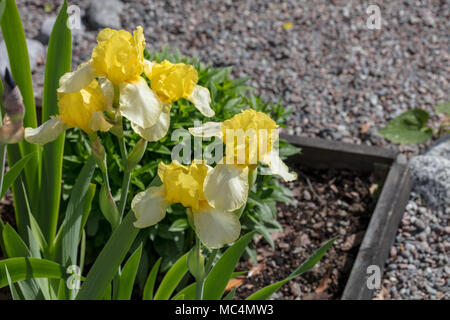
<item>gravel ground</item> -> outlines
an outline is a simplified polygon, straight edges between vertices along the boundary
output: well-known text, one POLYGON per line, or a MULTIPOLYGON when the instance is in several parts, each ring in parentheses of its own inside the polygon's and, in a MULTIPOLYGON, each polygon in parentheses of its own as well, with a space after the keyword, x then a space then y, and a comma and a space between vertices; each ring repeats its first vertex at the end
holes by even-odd
POLYGON ((444 211, 430 211, 423 203, 419 196, 413 193, 404 213, 394 245, 391 249, 389 260, 386 264, 386 271, 380 296, 387 299, 450 299, 450 269, 448 255, 450 248, 450 228, 449 223, 450 207, 444 211))
MULTIPOLYGON (((178 47, 184 55, 199 57, 205 63, 217 66, 233 66, 234 76, 252 76, 251 85, 268 100, 276 101, 280 98, 288 105, 293 106, 295 111, 289 121, 288 132, 308 136, 316 136, 360 144, 392 146, 375 134, 391 118, 408 109, 419 107, 432 111, 437 102, 449 101, 450 59, 450 1, 444 0, 376 1, 382 11, 382 30, 369 30, 366 25, 367 16, 366 9, 373 1, 346 0, 284 1, 280 3, 272 1, 151 1, 122 1, 125 5, 120 16, 123 27, 130 30, 141 24, 144 28, 149 49, 159 49, 166 45, 178 47), (282 28, 287 23, 292 23, 292 28, 282 28)), ((398 269, 390 269, 385 276, 386 286, 384 296, 391 298, 448 298, 448 265, 440 275, 432 268, 440 268, 447 263, 449 232, 437 232, 439 226, 447 226, 448 214, 429 210, 413 195, 409 208, 416 206, 417 210, 408 209, 404 218, 418 218, 425 223, 425 231, 410 236, 404 221, 400 229, 393 251, 398 253, 398 259, 392 256, 389 265, 396 265, 398 269), (430 251, 426 255, 416 247, 417 260, 412 250, 405 249, 407 244, 414 245, 422 235, 430 251), (403 269, 399 259, 404 252, 410 252, 417 263, 403 269)), ((57 9, 44 11, 45 3, 58 3, 54 1, 19 1, 19 8, 28 38, 36 37, 45 18, 55 14, 57 9)), ((73 67, 89 57, 98 30, 87 30, 74 36, 73 67)), ((43 65, 39 64, 34 76, 37 96, 42 85, 43 65)), ((399 151, 416 154, 424 149, 413 146, 401 146, 399 151)), ((70 2, 79 5, 84 20, 89 0, 70 2)), ((433 117, 430 125, 436 126, 437 118, 433 117)))

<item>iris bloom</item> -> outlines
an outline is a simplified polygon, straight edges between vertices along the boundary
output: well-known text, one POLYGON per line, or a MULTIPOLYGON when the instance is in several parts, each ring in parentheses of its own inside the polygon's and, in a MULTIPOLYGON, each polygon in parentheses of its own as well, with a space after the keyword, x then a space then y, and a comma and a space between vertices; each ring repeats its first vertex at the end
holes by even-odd
MULTIPOLYGON (((296 174, 293 172, 289 172, 289 168, 283 162, 279 156, 275 144, 278 138, 277 127, 276 123, 266 114, 252 109, 248 109, 223 122, 209 122, 200 127, 189 128, 190 133, 195 136, 208 137, 216 136, 222 139, 226 145, 226 158, 225 163, 220 163, 210 172, 211 182, 206 193, 211 194, 222 193, 225 188, 221 181, 227 181, 230 177, 241 176, 245 179, 248 175, 249 169, 254 170, 259 161, 268 165, 272 173, 280 176, 286 181, 291 181, 296 179, 296 174)), ((222 200, 211 204, 221 204, 226 199, 220 199, 222 200)), ((243 186, 238 184, 231 186, 234 188, 243 186)), ((228 193, 232 190, 226 190, 228 193)))
POLYGON ((198 79, 198 73, 194 67, 183 63, 179 63, 173 64, 166 60, 161 63, 155 63, 147 62, 145 70, 145 74, 149 79, 151 84, 151 88, 162 104, 162 111, 158 122, 152 127, 148 128, 144 128, 132 122, 133 130, 146 140, 151 141, 155 141, 160 139, 166 135, 170 124, 170 111, 173 103, 181 98, 184 98, 192 102, 197 109, 206 117, 211 117, 215 114, 210 105, 211 101, 210 94, 207 88, 197 85, 198 79))
MULTIPOLYGON (((88 134, 91 134, 97 131, 108 131, 112 126, 106 119, 103 112, 111 108, 112 99, 108 93, 97 80, 92 80, 87 86, 76 92, 70 93, 58 93, 58 101, 59 115, 53 116, 47 121, 37 128, 25 128, 25 140, 31 143, 38 144, 45 144, 54 140, 66 129, 76 127, 80 128, 88 134)), ((67 74, 60 79, 60 85, 64 86, 66 79, 71 75, 67 74)))
MULTIPOLYGON (((132 202, 132 208, 137 219, 134 225, 138 228, 145 228, 156 224, 163 219, 170 204, 179 203, 190 210, 189 214, 197 235, 203 244, 211 248, 219 248, 226 244, 233 242, 239 237, 241 227, 238 216, 231 209, 237 205, 241 206, 246 202, 248 187, 226 194, 211 194, 208 190, 210 186, 212 177, 210 175, 212 171, 211 167, 203 163, 194 163, 188 166, 184 166, 174 160, 171 164, 167 165, 161 162, 158 167, 158 174, 162 182, 161 186, 157 187, 153 186, 135 196, 132 202), (217 203, 218 197, 223 198, 217 203), (223 201, 226 197, 227 201, 223 201)), ((233 179, 243 179, 236 176, 227 181, 220 181, 224 184, 233 184, 233 179)))
POLYGON ((87 62, 81 64, 77 70, 69 74, 64 84, 59 88, 59 92, 68 93, 77 92, 86 86, 96 77, 104 78, 107 86, 111 88, 112 92, 119 95, 118 106, 118 113, 130 121, 133 129, 147 141, 157 141, 166 135, 170 122, 170 103, 182 97, 186 98, 193 102, 204 115, 209 116, 215 114, 209 106, 210 100, 208 89, 196 85, 198 78, 197 73, 193 67, 182 64, 173 65, 167 62, 157 65, 144 58, 145 40, 142 27, 138 26, 132 34, 124 30, 115 30, 107 28, 99 32, 97 39, 98 44, 93 50, 91 59, 87 62), (152 86, 158 89, 152 90, 142 76, 143 72, 152 82, 152 86))

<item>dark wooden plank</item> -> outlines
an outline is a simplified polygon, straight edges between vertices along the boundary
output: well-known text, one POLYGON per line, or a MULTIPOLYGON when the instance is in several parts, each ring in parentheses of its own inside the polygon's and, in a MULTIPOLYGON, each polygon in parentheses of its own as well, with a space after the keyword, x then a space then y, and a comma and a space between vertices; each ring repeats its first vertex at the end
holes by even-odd
POLYGON ((381 277, 383 275, 384 265, 388 257, 390 249, 394 241, 400 220, 403 215, 406 204, 409 198, 411 187, 409 173, 407 166, 406 161, 396 161, 393 165, 390 170, 374 212, 372 216, 368 227, 342 296, 342 300, 365 300, 373 298, 374 294, 374 290, 370 290, 367 286, 367 267, 371 265, 375 265, 379 267, 381 272, 381 277))
POLYGON ((374 147, 362 145, 358 145, 316 138, 309 138, 298 136, 280 134, 280 138, 284 139, 296 146, 302 148, 302 154, 299 156, 291 157, 288 162, 292 165, 297 166, 305 166, 317 169, 325 169, 329 168, 344 169, 349 169, 362 172, 371 172, 377 169, 376 165, 385 165, 390 166, 394 161, 397 154, 395 151, 379 147, 374 147))

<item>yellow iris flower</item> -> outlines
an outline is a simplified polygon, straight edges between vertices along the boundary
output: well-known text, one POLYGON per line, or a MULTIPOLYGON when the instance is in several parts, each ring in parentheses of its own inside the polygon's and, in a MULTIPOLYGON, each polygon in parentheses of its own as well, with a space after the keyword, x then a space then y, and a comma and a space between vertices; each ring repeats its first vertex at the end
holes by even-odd
MULTIPOLYGON (((283 162, 279 156, 275 144, 278 138, 277 125, 267 114, 250 109, 248 109, 221 123, 217 122, 209 122, 200 127, 189 128, 190 133, 195 136, 208 137, 216 136, 222 139, 226 146, 226 156, 225 163, 220 163, 216 165, 209 175, 211 181, 205 196, 216 194, 227 194, 237 189, 242 190, 245 186, 245 182, 248 177, 249 168, 254 169, 259 161, 268 165, 272 173, 280 176, 286 181, 291 181, 296 179, 296 172, 290 172, 288 167, 283 162), (223 184, 223 181, 234 181, 234 184, 223 184), (239 176, 242 179, 235 179, 239 176), (233 176, 235 180, 230 180, 233 176)), ((210 201, 210 205, 227 205, 228 199, 217 196, 214 200, 210 201)))
MULTIPOLYGON (((87 86, 79 91, 71 93, 58 93, 58 101, 59 115, 53 117, 37 128, 25 128, 25 140, 31 143, 38 144, 45 144, 54 140, 65 130, 70 128, 77 127, 89 134, 99 131, 108 131, 112 126, 106 119, 103 112, 111 107, 111 98, 107 98, 108 92, 103 90, 101 85, 94 79, 87 86)), ((60 81, 65 81, 63 76, 60 81)))
POLYGON ((166 61, 159 65, 144 59, 145 40, 142 27, 138 26, 132 34, 124 30, 115 30, 108 28, 101 30, 97 37, 98 44, 93 50, 91 59, 87 62, 81 64, 79 68, 68 76, 65 83, 59 88, 60 92, 70 93, 78 91, 86 86, 96 77, 103 77, 113 91, 118 89, 120 96, 118 106, 118 110, 122 116, 128 119, 131 123, 133 130, 148 141, 156 141, 165 136, 169 128, 171 103, 182 97, 189 100, 206 116, 211 116, 215 113, 210 107, 210 96, 208 90, 197 85, 198 76, 194 68, 183 64, 172 64, 166 61), (151 80, 152 88, 149 87, 145 79, 140 75, 144 74, 151 80))
MULTIPOLYGON (((97 36, 97 45, 93 50, 90 60, 81 64, 75 71, 67 73, 61 77, 57 95, 74 95, 66 97, 64 105, 71 104, 67 101, 81 99, 80 95, 86 98, 86 92, 93 81, 97 79, 106 95, 107 105, 112 105, 115 97, 115 92, 119 92, 118 107, 118 112, 130 121, 133 129, 143 138, 149 141, 158 141, 166 135, 170 125, 170 115, 171 103, 181 98, 185 98, 192 102, 204 116, 212 117, 214 113, 210 106, 211 100, 209 92, 206 88, 197 85, 198 77, 197 72, 193 67, 181 63, 173 64, 167 61, 157 64, 144 59, 145 40, 142 27, 138 26, 132 34, 124 30, 103 29, 97 36), (148 86, 147 81, 140 75, 144 74, 151 80, 152 88, 148 86)), ((29 128, 28 132, 35 134, 42 131, 50 138, 51 135, 58 136, 62 127, 61 118, 53 118, 46 125, 44 130, 33 131, 29 128)), ((66 118, 68 126, 77 126, 78 120, 86 118, 81 109, 78 116, 76 109, 64 108, 65 112, 71 114, 66 118)), ((81 127, 84 131, 90 132, 85 120, 81 127)), ((97 122, 103 119, 96 114, 97 122)), ((105 123, 98 127, 102 129, 105 123)))
POLYGON ((144 69, 145 74, 150 81, 152 90, 156 95, 163 106, 162 112, 158 121, 154 126, 147 128, 139 126, 132 122, 132 127, 140 136, 149 141, 155 141, 160 139, 165 136, 170 125, 170 112, 172 103, 182 98, 184 98, 191 102, 205 117, 212 117, 216 113, 210 108, 211 101, 210 94, 207 88, 197 85, 198 79, 198 74, 194 67, 183 63, 173 64, 165 59, 162 63, 147 63, 144 69))
MULTIPOLYGON (((137 219, 134 225, 139 228, 145 228, 156 224, 165 217, 166 211, 170 204, 175 203, 180 203, 185 207, 190 209, 192 213, 192 220, 197 234, 202 243, 211 248, 219 248, 227 244, 235 241, 239 236, 241 227, 238 216, 233 212, 227 208, 216 205, 215 207, 210 205, 210 201, 215 199, 216 194, 211 198, 207 191, 211 180, 209 176, 212 170, 210 167, 203 163, 194 163, 188 166, 182 165, 174 160, 171 164, 167 165, 161 162, 158 167, 158 174, 163 184, 158 187, 151 187, 135 196, 132 202, 132 209, 137 219)), ((230 202, 240 202, 242 207, 247 198, 247 193, 241 194, 236 192, 227 195, 230 202)), ((228 181, 223 181, 223 183, 231 183, 228 181)))

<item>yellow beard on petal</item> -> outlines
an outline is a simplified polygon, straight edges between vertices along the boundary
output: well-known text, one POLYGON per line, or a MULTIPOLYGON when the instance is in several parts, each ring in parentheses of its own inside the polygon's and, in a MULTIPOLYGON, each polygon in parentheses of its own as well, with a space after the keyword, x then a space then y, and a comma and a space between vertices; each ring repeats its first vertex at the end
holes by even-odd
POLYGON ((198 74, 194 67, 192 66, 181 63, 173 64, 166 60, 161 63, 153 65, 150 74, 148 76, 150 80, 152 89, 158 96, 160 100, 166 103, 170 103, 176 101, 181 98, 186 98, 190 96, 198 82, 198 74))
POLYGON ((145 48, 145 41, 142 27, 138 26, 133 35, 125 30, 113 30, 108 28, 101 30, 97 38, 98 45, 93 49, 92 58, 92 65, 96 74, 108 78, 113 84, 117 86, 125 82, 133 82, 141 75, 144 70, 144 59, 143 52, 145 48))
POLYGON ((235 164, 239 163, 236 160, 239 154, 246 152, 245 153, 244 165, 257 164, 250 160, 250 150, 254 150, 252 156, 257 158, 256 161, 262 161, 265 157, 265 155, 271 152, 274 143, 272 135, 272 131, 277 129, 277 124, 267 114, 250 109, 247 109, 223 122, 221 126, 224 144, 227 143, 227 130, 233 130, 236 137, 243 133, 253 130, 256 135, 254 139, 250 139, 250 136, 246 136, 243 144, 238 138, 234 138, 234 152, 235 164), (266 146, 260 144, 266 142, 266 146))
POLYGON ((158 174, 164 185, 166 194, 165 195, 166 200, 172 203, 181 203, 183 206, 192 208, 193 210, 197 210, 207 204, 203 191, 203 183, 208 171, 208 167, 204 164, 192 164, 188 166, 182 165, 174 160, 171 164, 167 165, 161 162, 158 168, 158 174))
POLYGON ((93 132, 91 128, 90 123, 92 116, 95 112, 103 112, 106 104, 104 96, 100 86, 96 80, 93 80, 88 86, 77 92, 73 93, 62 93, 58 95, 59 118, 65 123, 67 127, 77 127, 89 134, 93 132))

